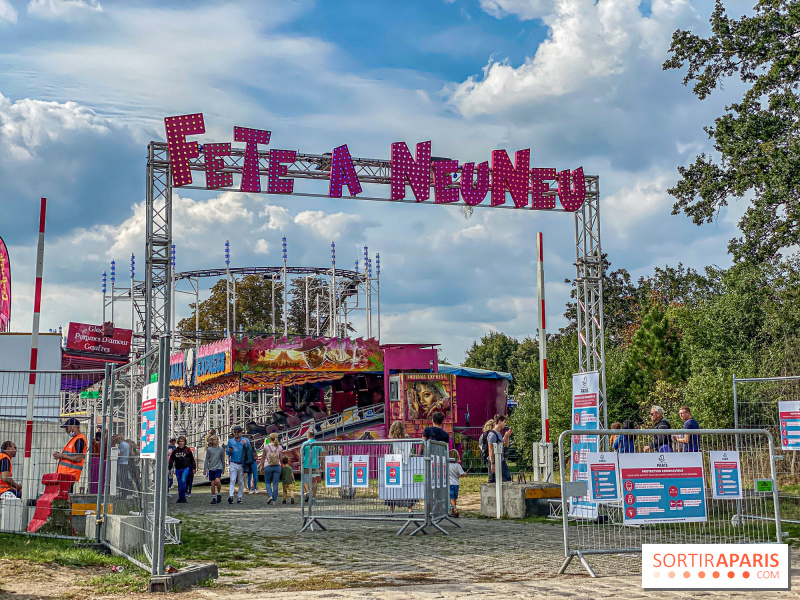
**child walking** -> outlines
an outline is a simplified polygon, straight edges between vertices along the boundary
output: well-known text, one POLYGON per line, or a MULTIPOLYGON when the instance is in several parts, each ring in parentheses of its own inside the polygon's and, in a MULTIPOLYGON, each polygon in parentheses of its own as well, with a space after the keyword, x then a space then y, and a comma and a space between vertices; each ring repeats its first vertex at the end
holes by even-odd
POLYGON ((280 483, 282 484, 283 504, 287 504, 287 495, 291 498, 290 503, 295 504, 293 488, 294 480, 293 470, 289 464, 289 458, 285 455, 282 459, 282 466, 280 476, 280 483))
POLYGON ((211 493, 212 497, 211 504, 216 504, 221 503, 221 476, 225 466, 225 449, 219 445, 219 439, 215 434, 209 438, 204 465, 204 472, 211 483, 211 493))
POLYGON ((456 506, 458 497, 460 479, 465 473, 460 462, 460 457, 457 450, 451 449, 449 452, 448 475, 449 481, 449 492, 451 509, 450 516, 457 518, 459 514, 456 506))

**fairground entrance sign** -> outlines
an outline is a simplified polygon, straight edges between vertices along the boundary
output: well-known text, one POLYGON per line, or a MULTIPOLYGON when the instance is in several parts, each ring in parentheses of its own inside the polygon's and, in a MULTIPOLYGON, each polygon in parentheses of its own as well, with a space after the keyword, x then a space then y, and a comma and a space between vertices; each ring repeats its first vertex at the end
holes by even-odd
MULTIPOLYGON (((505 150, 492 150, 490 167, 489 162, 459 164, 457 160, 432 158, 431 141, 418 142, 413 156, 405 142, 391 143, 391 159, 390 200, 403 200, 406 196, 406 185, 410 187, 416 202, 429 201, 433 187, 434 204, 455 204, 461 200, 469 206, 480 206, 489 195, 489 206, 498 207, 506 205, 506 191, 510 193, 514 208, 527 208, 535 210, 556 210, 556 195, 565 211, 574 212, 582 207, 586 198, 586 182, 582 168, 558 171, 554 168, 530 168, 530 149, 516 151, 513 164, 505 150), (459 182, 453 179, 460 174, 459 182)), ((232 157, 232 143, 210 143, 201 146, 197 141, 187 141, 187 136, 205 133, 203 113, 165 117, 166 136, 173 187, 192 186, 192 161, 204 155, 205 189, 233 189, 234 172, 241 173, 238 192, 262 193, 262 176, 266 177, 266 193, 290 195, 294 192, 294 178, 287 176, 290 167, 299 157, 295 150, 272 149, 265 153, 258 150, 271 142, 271 131, 234 126, 233 141, 245 143, 244 160, 240 167, 231 170, 224 157, 232 157), (261 166, 266 157, 267 169, 261 166)), ((340 198, 346 185, 351 198, 362 193, 362 184, 347 145, 340 145, 330 153, 328 197, 340 198)))

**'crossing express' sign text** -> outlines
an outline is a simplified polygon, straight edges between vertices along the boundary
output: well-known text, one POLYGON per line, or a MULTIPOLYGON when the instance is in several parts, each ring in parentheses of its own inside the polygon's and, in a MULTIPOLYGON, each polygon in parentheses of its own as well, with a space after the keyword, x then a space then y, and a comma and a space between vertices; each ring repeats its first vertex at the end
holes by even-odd
MULTIPOLYGON (((547 210, 556 208, 555 191, 564 210, 574 212, 583 206, 587 192, 582 168, 558 171, 554 168, 530 168, 530 149, 516 151, 513 163, 505 150, 492 150, 490 162, 460 164, 456 160, 432 158, 431 141, 417 143, 413 156, 405 142, 391 143, 391 200, 403 200, 406 195, 406 185, 410 187, 417 203, 429 200, 433 183, 434 203, 453 203, 461 201, 470 206, 480 205, 489 196, 491 206, 505 205, 508 190, 514 207, 547 210), (460 181, 454 181, 454 174, 461 171, 460 181), (556 188, 551 190, 550 183, 556 183, 556 188)), ((202 113, 165 117, 165 127, 174 187, 188 186, 193 183, 190 161, 204 154, 205 184, 206 189, 233 188, 234 174, 223 158, 232 154, 231 142, 199 145, 197 141, 187 141, 187 136, 206 133, 202 113)), ((271 131, 234 127, 233 140, 245 144, 239 191, 257 193, 262 191, 262 169, 260 164, 259 147, 270 143, 271 131)), ((357 196, 363 190, 347 145, 341 145, 332 150, 329 177, 329 197, 341 197, 344 185, 348 187, 350 196, 357 196)), ((268 154, 267 193, 290 194, 294 191, 294 180, 286 175, 298 156, 294 150, 269 149, 268 154)))

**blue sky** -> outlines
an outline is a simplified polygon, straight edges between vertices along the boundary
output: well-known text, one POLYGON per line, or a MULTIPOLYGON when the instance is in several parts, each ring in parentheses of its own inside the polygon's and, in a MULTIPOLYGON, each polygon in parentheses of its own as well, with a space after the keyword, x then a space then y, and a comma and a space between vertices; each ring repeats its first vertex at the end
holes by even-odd
MULTIPOLYGON (((125 266, 132 251, 143 267, 146 142, 164 139, 163 117, 203 111, 208 131, 201 141, 232 141, 233 125, 272 130, 272 146, 320 154, 346 142, 354 156, 388 158, 391 142, 433 140, 433 154, 467 162, 488 160, 492 149, 531 149, 532 166, 583 169, 600 177, 603 248, 615 268, 625 267, 638 277, 666 264, 729 264, 726 247, 744 207, 736 204, 721 213, 717 223, 697 229, 685 216, 670 216, 672 202, 666 191, 677 179, 676 167, 710 148, 702 127, 712 122, 738 87, 700 103, 680 82, 682 74, 660 70, 674 29, 707 30, 712 2, 705 0, 437 0, 350 2, 116 2, 97 0, 0 0, 0 208, 0 233, 11 249, 14 301, 13 328, 30 330, 38 198, 49 197, 42 328, 101 320, 100 274, 112 259, 125 266)), ((230 239, 234 266, 268 265, 280 262, 280 237, 287 235, 291 264, 326 266, 331 239, 337 242, 339 265, 350 267, 366 245, 382 255, 382 341, 442 343, 444 356, 459 362, 471 341, 494 329, 520 337, 535 335, 535 234, 544 230, 549 326, 559 328, 568 290, 563 280, 574 276, 573 221, 570 215, 478 210, 467 220, 454 208, 181 190, 174 199, 178 271, 222 266, 224 241, 230 239)), ((312 190, 313 184, 298 180, 296 190, 312 190)), ((179 303, 178 317, 188 315, 186 303, 179 303)))

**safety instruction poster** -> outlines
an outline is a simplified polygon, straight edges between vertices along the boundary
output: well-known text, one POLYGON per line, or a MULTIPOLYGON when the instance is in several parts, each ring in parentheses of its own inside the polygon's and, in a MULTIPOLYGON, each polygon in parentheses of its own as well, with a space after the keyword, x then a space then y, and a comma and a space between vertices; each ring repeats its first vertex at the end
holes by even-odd
POLYGON ((712 477, 712 490, 714 499, 743 499, 742 493, 741 474, 740 456, 738 451, 710 451, 709 458, 712 477))
POLYGON ((403 478, 402 467, 403 469, 402 454, 385 454, 384 483, 385 487, 402 487, 403 478))
POLYGON ((369 457, 366 455, 356 455, 352 457, 352 487, 357 488, 367 488, 369 484, 369 457))
MULTIPOLYGON (((597 429, 599 424, 599 372, 594 372, 573 374, 572 423, 572 430, 585 430, 597 429)), ((598 452, 598 435, 573 435, 571 441, 570 471, 571 475, 571 482, 588 481, 588 469, 587 458, 589 452, 598 452)), ((591 502, 588 495, 578 498, 570 498, 569 509, 569 516, 583 518, 597 518, 597 505, 591 502)))
POLYGON ((158 388, 158 382, 144 386, 142 395, 141 414, 140 453, 140 458, 155 458, 156 454, 155 442, 156 438, 156 408, 158 388))
POLYGON ((621 500, 619 486, 619 471, 617 453, 611 452, 603 452, 599 453, 589 452, 587 456, 587 461, 589 477, 588 494, 591 501, 600 501, 609 502, 621 500))
POLYGON ((703 459, 702 453, 688 452, 684 453, 623 453, 618 455, 624 498, 624 524, 636 524, 678 522, 703 522, 707 521, 703 459))
POLYGON ((325 456, 325 481, 326 487, 333 488, 341 487, 342 484, 341 479, 341 460, 343 458, 339 455, 325 456))
POLYGON ((779 401, 780 432, 781 434, 781 445, 784 450, 800 450, 800 401, 779 401))

